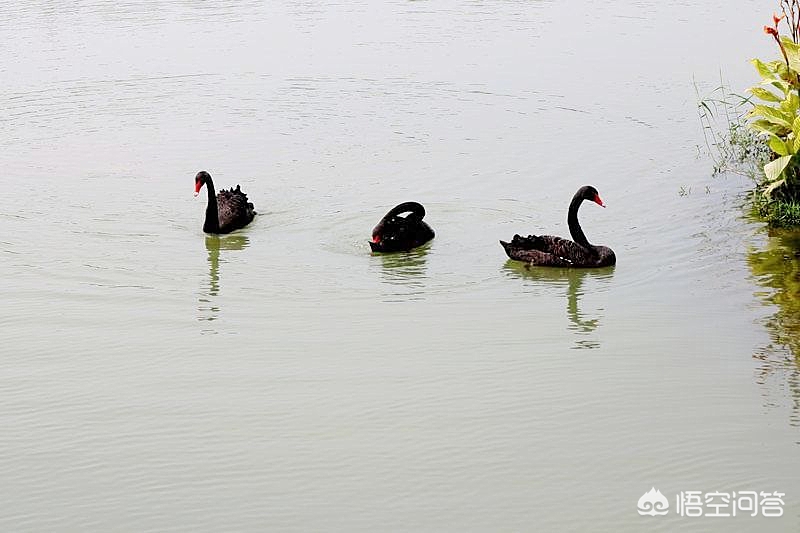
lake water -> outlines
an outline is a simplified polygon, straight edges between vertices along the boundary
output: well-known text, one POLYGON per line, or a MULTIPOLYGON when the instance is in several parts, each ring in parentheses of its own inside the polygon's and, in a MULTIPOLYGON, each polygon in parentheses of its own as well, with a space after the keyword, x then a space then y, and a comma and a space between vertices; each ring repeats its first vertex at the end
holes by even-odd
POLYGON ((797 531, 800 526, 800 369, 796 361, 798 242, 791 234, 771 235, 743 207, 749 180, 733 175, 711 178, 696 102, 724 77, 738 93, 757 79, 746 59, 777 53, 761 30, 776 6, 753 0, 588 2, 579 7, 552 1, 352 2, 16 2, 0 9, 0 183, 1 339, 0 373, 0 529, 7 531, 797 531), (596 185, 609 208, 585 204, 580 217, 589 240, 616 250, 616 268, 575 272, 524 268, 507 260, 498 242, 518 232, 567 235, 566 207, 575 189, 586 183, 596 185), (429 246, 411 254, 371 256, 367 241, 372 227, 391 206, 410 199, 424 203, 437 237, 429 246), (205 168, 219 187, 241 184, 261 215, 246 230, 221 238, 201 233, 206 197, 192 198, 194 175, 205 168), (691 491, 783 491, 783 517, 677 517, 676 495, 691 491), (668 516, 639 516, 636 501, 653 486, 672 503, 668 516))

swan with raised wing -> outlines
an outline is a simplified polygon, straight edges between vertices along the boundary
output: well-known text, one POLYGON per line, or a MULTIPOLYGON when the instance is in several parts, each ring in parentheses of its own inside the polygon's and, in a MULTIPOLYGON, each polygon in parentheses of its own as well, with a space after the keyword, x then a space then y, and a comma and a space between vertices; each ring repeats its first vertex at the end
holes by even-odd
POLYGON ((223 190, 216 194, 211 176, 207 171, 200 171, 195 178, 195 197, 199 194, 201 188, 206 185, 208 192, 208 199, 203 231, 210 234, 225 234, 242 228, 251 222, 256 214, 253 204, 249 202, 247 197, 238 184, 235 189, 223 190))

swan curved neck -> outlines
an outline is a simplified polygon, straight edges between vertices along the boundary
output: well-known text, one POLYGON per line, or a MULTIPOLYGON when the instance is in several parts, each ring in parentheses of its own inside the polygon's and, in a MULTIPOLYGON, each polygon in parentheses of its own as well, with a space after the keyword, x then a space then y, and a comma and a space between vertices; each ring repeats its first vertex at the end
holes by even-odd
POLYGON ((398 205, 392 209, 384 216, 383 221, 387 220, 392 217, 408 212, 420 219, 423 219, 425 215, 425 210, 423 206, 416 202, 405 202, 398 205))
POLYGON ((577 193, 573 198, 569 206, 567 221, 571 236, 576 243, 586 247, 591 248, 592 246, 588 241, 581 227, 577 216, 578 210, 584 198, 577 193))
POLYGON ((218 205, 213 182, 209 177, 206 181, 206 183, 208 198, 205 220, 203 228, 203 231, 207 233, 217 233, 219 230, 219 222, 218 205))

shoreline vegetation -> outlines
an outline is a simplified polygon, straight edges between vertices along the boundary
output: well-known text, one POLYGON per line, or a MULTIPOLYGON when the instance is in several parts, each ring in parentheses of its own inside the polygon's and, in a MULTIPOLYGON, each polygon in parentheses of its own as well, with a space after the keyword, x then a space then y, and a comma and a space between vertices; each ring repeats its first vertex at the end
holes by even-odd
POLYGON ((708 150, 714 162, 714 174, 732 171, 751 177, 755 185, 751 198, 754 212, 772 227, 800 228, 800 0, 781 0, 779 5, 781 14, 773 14, 772 25, 764 25, 764 33, 774 39, 779 51, 778 59, 766 62, 756 58, 751 61, 761 78, 760 82, 747 90, 749 96, 742 96, 731 92, 723 82, 706 98, 700 99, 699 111, 708 150))
POLYGON ((724 80, 704 98, 698 93, 698 109, 707 151, 713 162, 713 175, 735 172, 752 180, 753 188, 749 195, 749 218, 766 222, 767 245, 762 249, 754 248, 748 251, 747 262, 759 284, 770 290, 765 299, 777 308, 766 324, 774 343, 762 354, 753 356, 764 361, 762 371, 768 375, 780 367, 788 371, 790 385, 800 379, 800 287, 798 275, 800 271, 800 0, 780 0, 781 14, 773 14, 772 24, 764 27, 764 33, 774 40, 778 49, 777 59, 767 62, 757 59, 750 60, 762 80, 748 89, 746 95, 736 94, 724 80))

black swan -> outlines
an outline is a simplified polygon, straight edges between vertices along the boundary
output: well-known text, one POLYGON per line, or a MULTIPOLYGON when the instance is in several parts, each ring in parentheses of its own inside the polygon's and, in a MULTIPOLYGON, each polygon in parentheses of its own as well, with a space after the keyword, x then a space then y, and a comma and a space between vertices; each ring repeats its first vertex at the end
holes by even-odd
POLYGON ((431 227, 422 220, 426 214, 423 206, 416 202, 404 202, 390 210, 373 230, 370 245, 373 252, 389 252, 408 251, 424 244, 434 238, 435 234, 431 227), (398 216, 404 213, 409 213, 404 217, 398 216))
POLYGON ((215 192, 213 181, 209 173, 201 170, 195 177, 195 197, 199 194, 201 187, 206 184, 208 192, 208 200, 203 231, 210 234, 225 234, 244 227, 251 222, 256 214, 253 204, 249 202, 246 194, 242 192, 239 185, 234 189, 220 191, 218 196, 215 192))
POLYGON ((605 207, 596 189, 591 186, 583 186, 575 194, 569 206, 567 222, 573 241, 549 235, 523 237, 515 235, 510 243, 500 241, 508 256, 512 259, 526 262, 534 266, 573 267, 589 268, 611 266, 615 264, 616 260, 614 252, 609 247, 593 245, 589 243, 582 230, 578 221, 577 214, 579 207, 584 200, 590 200, 601 206, 605 207))

